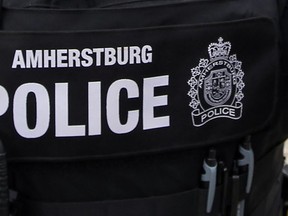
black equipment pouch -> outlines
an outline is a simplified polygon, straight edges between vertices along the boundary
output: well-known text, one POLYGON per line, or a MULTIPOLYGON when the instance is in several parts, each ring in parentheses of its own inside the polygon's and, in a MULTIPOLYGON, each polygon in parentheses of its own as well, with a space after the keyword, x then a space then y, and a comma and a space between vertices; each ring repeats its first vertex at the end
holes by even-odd
POLYGON ((269 119, 274 108, 276 95, 277 59, 276 39, 273 23, 265 18, 254 18, 245 20, 199 25, 166 26, 136 29, 94 31, 69 33, 65 32, 2 32, 0 43, 2 50, 0 57, 3 61, 2 67, 1 92, 3 100, 0 130, 4 134, 14 133, 5 139, 10 158, 34 159, 32 158, 66 159, 86 157, 102 157, 108 155, 125 154, 181 148, 189 146, 194 147, 208 145, 218 140, 225 140, 246 135, 263 128, 269 119))
MULTIPOLYGON (((266 136, 279 108, 279 83, 280 77, 279 32, 276 2, 265 0, 270 10, 263 10, 256 1, 225 0, 221 1, 158 2, 140 6, 134 3, 115 5, 102 9, 60 10, 3 8, 0 36, 0 62, 1 66, 0 93, 0 136, 6 146, 10 176, 10 187, 18 191, 22 200, 22 215, 66 215, 133 216, 205 215, 207 192, 199 186, 204 156, 209 148, 214 147, 219 158, 224 161, 230 172, 244 138, 252 134, 252 146, 255 152, 256 170, 263 170, 269 162, 277 165, 270 180, 262 184, 269 187, 279 174, 278 163, 274 160, 281 150, 278 144, 283 141, 284 134, 274 138, 275 130, 266 136), (186 208, 190 202, 199 208, 186 208)), ((216 188, 215 202, 211 215, 221 214, 221 201, 223 184, 216 188)), ((245 211, 252 215, 259 203, 250 201, 245 211)), ((263 194, 263 188, 252 187, 252 199, 263 194)), ((247 197, 244 188, 239 194, 241 200, 247 197)), ((264 190, 264 197, 270 191, 264 190)), ((241 189, 246 187, 239 182, 241 189)), ((261 182, 257 176, 255 182, 261 182)))
MULTIPOLYGON (((9 30, 1 32, 0 44, 2 51, 0 55, 2 71, 1 88, 2 97, 0 130, 4 137, 10 159, 67 159, 147 152, 187 147, 207 146, 218 141, 243 137, 265 127, 275 108, 278 70, 279 71, 276 29, 272 21, 264 17, 250 17, 245 19, 196 24, 176 23, 154 26, 129 26, 105 29, 78 31, 65 30, 61 31, 37 31, 9 30)), ((123 10, 99 11, 95 10, 84 13, 77 22, 84 23, 88 16, 95 16, 92 20, 99 20, 98 13, 105 15, 111 13, 134 15, 138 20, 134 10, 123 10)), ((56 11, 41 14, 36 11, 29 11, 36 19, 56 11)), ((195 6, 191 3, 177 6, 186 8, 195 6)), ((166 8, 169 12, 175 5, 166 8)), ((9 10, 6 17, 9 25, 9 10)))

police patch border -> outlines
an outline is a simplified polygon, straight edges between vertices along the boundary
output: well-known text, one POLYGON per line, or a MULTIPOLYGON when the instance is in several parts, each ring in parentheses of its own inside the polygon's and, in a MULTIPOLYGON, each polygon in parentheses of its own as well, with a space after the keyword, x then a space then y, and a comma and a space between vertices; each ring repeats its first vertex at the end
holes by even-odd
POLYGON ((236 120, 242 118, 242 109, 243 105, 241 101, 244 97, 244 95, 242 91, 245 86, 243 81, 244 73, 242 70, 242 62, 238 60, 236 54, 231 55, 229 56, 231 49, 231 44, 229 41, 223 42, 223 38, 219 36, 218 43, 211 43, 208 47, 208 51, 210 59, 200 59, 198 66, 191 69, 192 77, 188 80, 188 84, 191 88, 187 95, 192 98, 189 105, 193 110, 191 113, 192 117, 192 122, 195 127, 199 127, 214 119, 221 118, 227 118, 236 120), (223 71, 229 71, 232 75, 230 84, 229 88, 234 88, 234 94, 231 94, 231 89, 229 94, 227 93, 223 100, 209 103, 207 96, 203 99, 212 107, 208 108, 204 108, 202 104, 201 105, 200 93, 204 93, 206 87, 204 82, 209 79, 207 73, 211 74, 215 65, 219 66, 223 65, 223 71))

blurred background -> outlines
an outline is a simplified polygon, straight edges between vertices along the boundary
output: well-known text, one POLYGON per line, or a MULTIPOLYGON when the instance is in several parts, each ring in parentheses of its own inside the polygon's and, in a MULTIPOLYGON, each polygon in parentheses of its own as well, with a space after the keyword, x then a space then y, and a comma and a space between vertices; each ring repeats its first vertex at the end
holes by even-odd
POLYGON ((284 156, 286 157, 286 161, 285 161, 287 165, 288 163, 288 140, 286 140, 284 150, 284 156))

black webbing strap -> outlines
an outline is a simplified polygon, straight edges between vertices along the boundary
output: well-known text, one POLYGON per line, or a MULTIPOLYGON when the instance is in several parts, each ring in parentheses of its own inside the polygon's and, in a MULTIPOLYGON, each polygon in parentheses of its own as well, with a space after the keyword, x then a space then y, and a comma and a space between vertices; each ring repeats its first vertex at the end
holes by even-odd
MULTIPOLYGON (((39 216, 78 216, 82 215, 89 216, 137 216, 173 216, 177 215, 186 216, 194 215, 201 216, 211 215, 209 216, 218 215, 223 210, 221 209, 223 201, 224 201, 227 206, 232 205, 232 195, 229 191, 227 195, 227 200, 222 200, 223 196, 223 185, 216 187, 214 202, 212 212, 206 215, 206 207, 208 194, 208 190, 199 188, 192 190, 176 194, 153 197, 145 198, 122 200, 113 201, 83 202, 68 203, 48 202, 43 202, 27 200, 22 200, 20 212, 20 215, 39 216)), ((245 190, 247 178, 247 175, 240 175, 238 200, 245 199, 245 190)), ((228 186, 230 189, 232 182, 230 178, 228 186)), ((239 202, 236 199, 235 202, 239 202)))
MULTIPOLYGON (((120 5, 135 3, 135 0, 81 0, 83 1, 75 0, 64 1, 46 0, 20 0, 22 1, 16 0, 8 0, 4 1, 4 6, 10 8, 39 8, 56 9, 54 8, 63 9, 68 9, 77 8, 75 9, 84 8, 99 8, 115 6, 122 6, 120 5)), ((150 4, 149 3, 149 1, 142 1, 144 5, 150 4)), ((137 1, 138 4, 141 4, 141 1, 137 1)), ((154 2, 154 4, 156 3, 158 2, 154 2)))
MULTIPOLYGON (((21 211, 21 215, 38 216, 78 216, 82 215, 89 216, 162 216, 173 216, 178 215, 182 216, 201 215, 206 215, 205 212, 206 206, 203 204, 206 203, 207 194, 206 190, 195 189, 190 191, 172 195, 139 199, 124 200, 116 201, 91 202, 75 203, 53 203, 29 201, 25 200, 21 211)), ((221 200, 220 193, 221 188, 220 187, 216 189, 215 206, 220 206, 219 201, 221 200)), ((214 208, 214 213, 219 211, 214 208)), ((213 213, 209 215, 217 215, 213 213)))
MULTIPOLYGON (((39 216, 96 216, 173 216, 177 215, 184 216, 189 216, 193 215, 198 216, 218 216, 223 214, 223 203, 224 201, 226 207, 224 211, 228 211, 226 215, 229 215, 229 208, 234 205, 239 203, 243 199, 247 198, 245 191, 247 180, 247 174, 243 174, 239 176, 239 189, 236 201, 233 192, 233 182, 232 177, 229 177, 227 194, 226 195, 226 200, 223 200, 223 191, 224 185, 221 185, 216 188, 213 209, 210 214, 206 214, 206 209, 208 193, 208 190, 198 188, 188 191, 180 193, 153 197, 134 199, 111 201, 83 202, 68 203, 48 202, 43 202, 27 200, 21 200, 20 215, 39 216)), ((252 210, 261 198, 265 197, 267 191, 269 191, 269 187, 279 175, 278 168, 279 155, 282 150, 282 145, 279 145, 272 150, 260 160, 255 163, 255 174, 251 193, 247 201, 249 204, 247 207, 252 210), (277 167, 274 166, 275 159, 277 167), (255 198, 259 200, 254 202, 255 198)))
MULTIPOLYGON (((203 189, 197 188, 193 190, 175 194, 144 198, 123 200, 111 201, 83 202, 67 203, 59 202, 43 202, 28 200, 27 199, 21 200, 21 206, 18 212, 21 211, 20 215, 39 216, 78 216, 82 215, 89 216, 123 216, 176 216, 174 215, 189 216, 193 215, 202 216, 208 216, 219 215, 223 210, 223 201, 226 206, 231 206, 233 201, 237 203, 240 200, 244 199, 246 195, 245 191, 247 179, 247 173, 239 176, 239 189, 237 193, 239 200, 233 200, 233 194, 228 190, 226 196, 226 200, 223 200, 224 185, 219 185, 216 189, 212 212, 206 215, 206 209, 208 194, 208 189, 203 189)), ((232 188, 232 179, 229 179, 228 188, 232 188)))
POLYGON ((8 188, 8 184, 7 167, 6 154, 1 139, 0 142, 0 215, 3 216, 8 216, 9 208, 9 203, 8 188))
POLYGON ((258 207, 262 200, 264 200, 268 195, 270 191, 272 186, 279 177, 282 171, 283 167, 283 144, 281 144, 276 147, 271 150, 271 151, 258 161, 256 163, 253 182, 252 188, 248 198, 246 202, 247 204, 247 209, 249 209, 249 213, 248 215, 253 213, 254 210, 258 207))

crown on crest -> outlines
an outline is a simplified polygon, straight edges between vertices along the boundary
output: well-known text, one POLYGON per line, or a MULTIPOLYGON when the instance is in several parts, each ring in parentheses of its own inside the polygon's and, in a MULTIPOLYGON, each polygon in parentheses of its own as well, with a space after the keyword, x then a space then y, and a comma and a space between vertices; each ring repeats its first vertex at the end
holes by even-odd
POLYGON ((220 58, 228 58, 231 48, 231 43, 229 42, 223 42, 223 38, 221 36, 218 40, 218 43, 211 43, 208 48, 208 52, 210 57, 210 59, 220 58))

